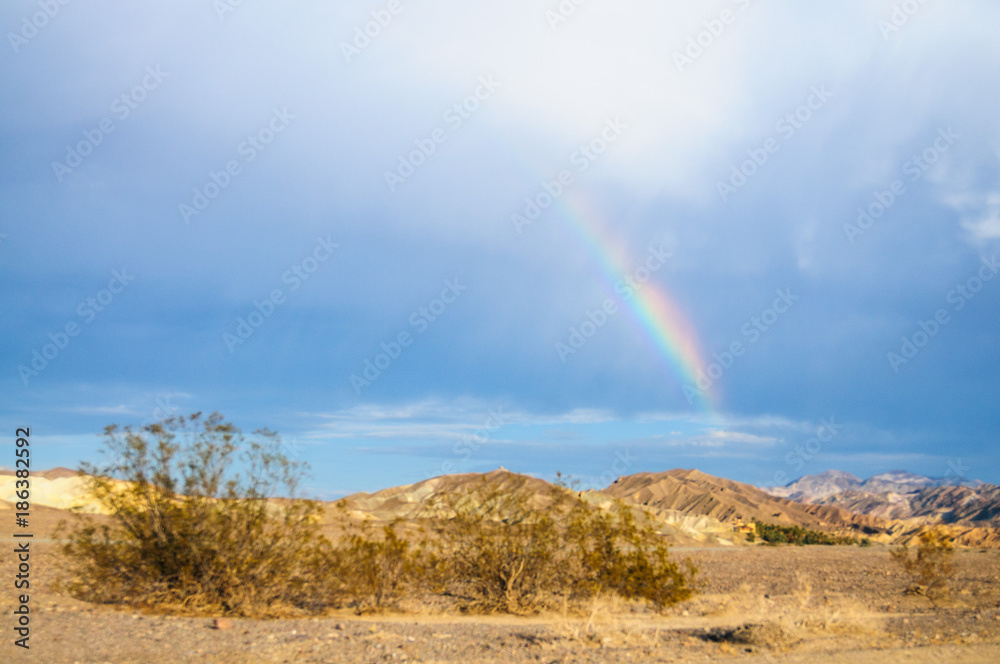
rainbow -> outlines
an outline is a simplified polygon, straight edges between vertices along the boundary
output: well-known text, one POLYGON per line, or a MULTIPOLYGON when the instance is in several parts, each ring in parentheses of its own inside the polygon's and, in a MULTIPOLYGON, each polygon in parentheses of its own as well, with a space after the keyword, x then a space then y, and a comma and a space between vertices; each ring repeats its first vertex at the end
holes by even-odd
MULTIPOLYGON (((707 365, 701 350, 696 330, 675 300, 651 279, 637 289, 631 299, 621 298, 648 339, 667 362, 682 385, 696 386, 697 376, 707 365)), ((627 274, 631 274, 635 268, 634 262, 619 239, 613 236, 597 211, 579 192, 566 191, 554 206, 563 210, 562 218, 595 259, 611 288, 627 274)), ((716 414, 719 393, 717 381, 713 388, 703 392, 698 389, 694 400, 697 406, 710 415, 716 414)))

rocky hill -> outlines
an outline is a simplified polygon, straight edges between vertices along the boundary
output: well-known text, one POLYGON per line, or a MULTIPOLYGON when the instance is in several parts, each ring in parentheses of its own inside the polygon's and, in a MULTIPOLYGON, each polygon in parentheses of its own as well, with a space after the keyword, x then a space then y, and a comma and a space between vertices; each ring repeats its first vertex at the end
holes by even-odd
POLYGON ((502 468, 485 474, 471 473, 439 476, 413 484, 388 488, 372 493, 358 493, 347 496, 341 500, 351 517, 384 521, 396 519, 447 518, 454 513, 450 506, 452 501, 469 496, 473 500, 481 499, 487 493, 497 490, 522 492, 530 495, 529 501, 534 508, 541 508, 551 502, 550 495, 555 486, 543 480, 513 473, 502 468))
MULTIPOLYGON (((469 497, 474 501, 494 490, 527 492, 531 494, 530 503, 540 510, 551 501, 552 492, 561 490, 548 482, 499 469, 490 473, 440 476, 409 485, 389 488, 373 493, 359 493, 348 496, 340 501, 346 509, 346 514, 354 519, 387 522, 398 518, 407 520, 445 518, 453 513, 450 505, 458 498, 469 497)), ((675 510, 657 510, 654 526, 657 531, 666 536, 672 545, 691 546, 714 545, 733 545, 745 539, 730 524, 705 514, 675 510)), ((616 497, 601 491, 584 491, 577 494, 596 509, 609 509, 616 497)), ((641 506, 636 505, 638 515, 642 513, 641 506)))
POLYGON ((852 535, 875 535, 888 532, 892 525, 879 518, 855 514, 838 507, 823 505, 807 505, 771 495, 753 486, 709 475, 696 470, 679 469, 658 473, 640 473, 620 478, 601 492, 629 503, 641 505, 655 512, 671 512, 710 517, 724 523, 755 520, 782 525, 792 525, 852 535))

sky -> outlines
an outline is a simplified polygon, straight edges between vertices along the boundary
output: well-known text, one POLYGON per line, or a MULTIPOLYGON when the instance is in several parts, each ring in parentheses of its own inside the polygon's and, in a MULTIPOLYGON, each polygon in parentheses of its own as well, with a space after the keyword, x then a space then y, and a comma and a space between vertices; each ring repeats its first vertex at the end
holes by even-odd
POLYGON ((30 426, 35 469, 101 461, 101 433, 108 424, 141 426, 171 415, 218 411, 248 432, 264 426, 281 433, 290 455, 311 465, 307 490, 321 499, 408 483, 447 473, 508 469, 548 479, 561 471, 586 486, 603 487, 620 475, 688 467, 757 485, 775 485, 833 468, 867 476, 892 469, 1000 483, 996 447, 1000 425, 1000 85, 999 5, 986 0, 808 3, 752 0, 676 3, 629 0, 290 2, 187 0, 152 4, 9 0, 0 9, 0 155, 0 431, 30 426))

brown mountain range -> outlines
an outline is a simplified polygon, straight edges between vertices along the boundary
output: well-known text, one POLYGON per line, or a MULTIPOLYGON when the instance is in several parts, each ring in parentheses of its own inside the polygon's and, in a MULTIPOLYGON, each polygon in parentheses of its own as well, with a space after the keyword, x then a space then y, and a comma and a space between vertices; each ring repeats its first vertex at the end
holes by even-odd
MULTIPOLYGON (((633 506, 640 515, 644 509, 654 516, 654 525, 673 545, 692 546, 740 545, 746 541, 738 526, 755 520, 780 525, 797 526, 886 543, 907 543, 932 524, 946 524, 950 533, 960 545, 1000 548, 997 505, 1000 500, 1000 487, 982 485, 975 487, 951 486, 929 487, 896 499, 888 509, 884 498, 843 492, 816 499, 815 503, 803 503, 776 496, 750 485, 712 476, 696 470, 677 469, 658 473, 642 473, 621 477, 605 489, 577 492, 596 509, 607 509, 615 498, 633 506)), ((357 493, 342 499, 345 512, 327 511, 333 519, 338 513, 354 519, 385 523, 398 518, 413 524, 422 519, 449 518, 453 500, 478 500, 491 491, 514 491, 526 493, 530 507, 541 510, 552 498, 554 487, 549 482, 500 469, 486 474, 475 473, 441 476, 372 493, 357 493)), ((82 493, 85 483, 72 470, 58 469, 33 475, 33 504, 64 509, 70 505, 88 503, 82 493)), ((10 509, 14 486, 13 477, 0 476, 0 510, 10 509)))
POLYGON ((877 475, 863 481, 853 475, 837 471, 828 471, 817 475, 805 476, 784 487, 771 487, 764 489, 767 493, 802 503, 840 507, 854 513, 917 524, 949 524, 959 528, 1000 528, 1000 486, 953 477, 931 478, 898 471, 877 475))
POLYGON ((907 493, 886 492, 882 493, 872 493, 860 491, 846 491, 816 499, 812 503, 837 506, 858 513, 874 515, 889 519, 923 519, 929 522, 953 523, 962 525, 1000 527, 1000 486, 984 484, 976 487, 958 486, 930 487, 907 493))
POLYGON ((697 470, 678 469, 659 473, 640 473, 620 478, 601 492, 630 503, 641 505, 655 512, 666 510, 709 516, 723 522, 758 520, 779 525, 793 525, 847 534, 876 534, 889 532, 892 524, 876 517, 855 514, 841 508, 822 505, 806 505, 770 495, 753 486, 709 475, 697 470))

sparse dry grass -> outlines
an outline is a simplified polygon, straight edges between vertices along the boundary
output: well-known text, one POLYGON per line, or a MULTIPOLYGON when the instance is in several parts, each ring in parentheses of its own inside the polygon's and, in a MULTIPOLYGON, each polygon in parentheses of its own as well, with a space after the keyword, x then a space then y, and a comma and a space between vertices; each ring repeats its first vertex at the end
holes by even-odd
POLYGON ((773 649, 785 649, 803 640, 844 637, 876 640, 885 636, 878 621, 873 621, 873 611, 861 601, 849 596, 816 591, 814 575, 807 570, 795 571, 795 579, 782 594, 766 593, 744 582, 733 592, 700 595, 685 605, 684 614, 703 619, 707 618, 719 624, 705 635, 708 639, 723 644, 766 646, 773 649))

